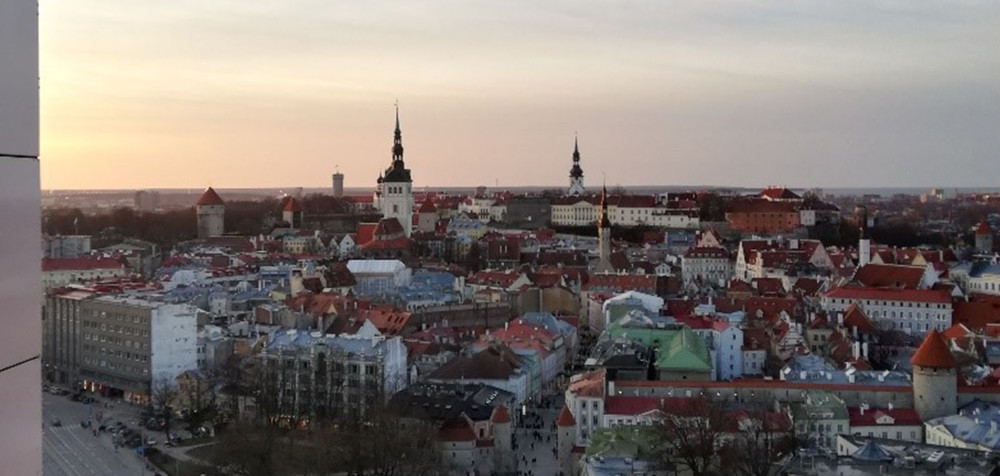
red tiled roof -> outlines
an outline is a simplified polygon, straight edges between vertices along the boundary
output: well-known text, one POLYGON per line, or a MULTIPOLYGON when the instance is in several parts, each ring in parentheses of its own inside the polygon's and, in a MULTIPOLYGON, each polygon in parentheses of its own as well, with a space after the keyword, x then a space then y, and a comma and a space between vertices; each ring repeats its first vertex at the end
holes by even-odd
POLYGON ((196 205, 225 205, 221 198, 212 187, 208 187, 203 193, 200 197, 196 203, 196 205))
POLYGON ((656 289, 656 276, 640 275, 597 274, 592 274, 585 286, 587 290, 596 288, 599 289, 614 289, 622 292, 630 290, 634 290, 651 294, 655 293, 656 289))
POLYGON ((418 210, 418 213, 436 213, 437 210, 433 203, 432 199, 428 196, 426 200, 422 203, 418 210))
POLYGON ((628 415, 635 416, 658 410, 662 407, 668 407, 682 406, 691 398, 677 397, 664 398, 637 396, 610 396, 605 399, 605 404, 604 411, 605 415, 628 415))
POLYGON ((956 301, 953 305, 953 322, 960 323, 973 330, 981 331, 991 324, 995 324, 1000 323, 1000 301, 980 301, 956 301))
POLYGON ((877 329, 867 314, 856 304, 852 303, 846 310, 843 322, 845 327, 850 328, 856 327, 858 331, 865 334, 874 335, 877 333, 877 329))
POLYGON ((895 422, 890 425, 903 426, 915 426, 922 425, 923 422, 916 410, 908 408, 896 408, 892 409, 878 408, 872 408, 867 410, 862 413, 861 409, 857 407, 848 407, 849 418, 851 427, 860 426, 878 426, 877 420, 884 415, 890 416, 895 422))
POLYGON ((378 224, 376 223, 360 223, 358 227, 356 240, 355 241, 356 245, 362 245, 368 243, 374 239, 375 230, 378 224))
POLYGON ((873 287, 884 287, 914 289, 918 289, 924 273, 924 268, 919 266, 898 265, 890 264, 879 264, 871 263, 862 267, 857 270, 854 279, 864 286, 873 287))
POLYGON ((938 290, 879 288, 852 286, 841 286, 825 293, 824 297, 844 299, 859 299, 889 301, 917 302, 932 303, 952 303, 949 293, 938 290))
POLYGON ((467 420, 463 418, 458 418, 445 423, 438 432, 437 441, 454 442, 461 442, 474 441, 478 438, 467 420))
POLYGON ((790 190, 782 187, 769 187, 760 192, 759 196, 763 198, 776 199, 800 199, 801 197, 790 190))
POLYGON ((991 229, 989 225, 986 221, 980 221, 975 230, 975 235, 988 235, 992 233, 991 229))
POLYGON ((574 417, 567 406, 564 406, 561 411, 558 417, 556 422, 557 426, 562 427, 575 426, 576 422, 574 417))
POLYGON ((927 335, 923 342, 911 359, 912 364, 924 367, 951 368, 955 367, 955 361, 944 340, 936 329, 932 329, 927 335))
POLYGON ((503 424, 510 423, 511 419, 509 414, 505 406, 501 404, 495 407, 494 411, 491 417, 491 422, 494 424, 503 424))
POLYGON ((304 211, 301 204, 295 196, 290 196, 286 201, 282 211, 289 212, 299 212, 304 211))
POLYGON ((374 233, 376 238, 388 235, 393 235, 404 234, 405 230, 397 218, 382 218, 377 224, 374 233))
POLYGON ((43 258, 42 263, 42 271, 94 270, 99 269, 122 269, 124 266, 120 260, 100 257, 86 257, 82 258, 43 258))
POLYGON ((961 339, 975 335, 968 328, 961 324, 957 323, 941 333, 941 336, 946 339, 961 339))

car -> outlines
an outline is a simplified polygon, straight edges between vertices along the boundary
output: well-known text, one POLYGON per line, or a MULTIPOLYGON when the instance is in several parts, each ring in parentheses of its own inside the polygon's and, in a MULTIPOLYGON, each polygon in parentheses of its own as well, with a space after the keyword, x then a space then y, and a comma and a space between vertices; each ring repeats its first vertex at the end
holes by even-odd
POLYGON ((62 421, 57 418, 52 418, 50 422, 51 426, 56 427, 61 427, 62 425, 62 421))
POLYGON ((146 445, 149 446, 154 446, 157 444, 157 440, 155 438, 151 437, 149 437, 146 442, 146 445))

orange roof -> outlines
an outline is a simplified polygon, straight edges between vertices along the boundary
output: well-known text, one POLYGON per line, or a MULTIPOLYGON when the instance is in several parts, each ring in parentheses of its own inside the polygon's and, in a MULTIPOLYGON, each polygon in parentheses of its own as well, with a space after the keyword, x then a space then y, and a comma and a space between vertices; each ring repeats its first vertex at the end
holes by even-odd
POLYGON ((196 203, 196 205, 224 205, 224 203, 220 196, 216 193, 212 187, 208 187, 203 193, 199 199, 196 203))
POLYGON ((911 364, 925 367, 952 368, 955 366, 955 361, 945 342, 937 330, 934 329, 929 332, 921 345, 911 359, 911 364))
POLYGON ((510 423, 511 419, 509 413, 504 405, 498 405, 494 410, 491 420, 493 424, 503 424, 510 423))
POLYGON ((989 225, 986 221, 981 221, 978 225, 975 231, 975 235, 986 235, 991 234, 991 230, 989 225))
POLYGON ((301 204, 294 196, 289 197, 284 206, 283 211, 288 212, 299 212, 303 211, 301 204))
POLYGON ((850 328, 855 327, 862 333, 873 335, 877 333, 877 329, 867 314, 855 303, 850 304, 845 313, 843 322, 845 327, 850 328))
POLYGON ((570 411, 568 407, 564 406, 559 415, 556 422, 557 426, 562 427, 575 426, 576 424, 575 419, 570 411))

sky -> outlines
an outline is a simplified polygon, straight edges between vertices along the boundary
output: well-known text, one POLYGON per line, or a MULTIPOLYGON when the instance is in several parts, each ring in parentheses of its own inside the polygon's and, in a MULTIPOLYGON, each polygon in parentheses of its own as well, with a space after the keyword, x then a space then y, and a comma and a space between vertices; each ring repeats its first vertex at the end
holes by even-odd
POLYGON ((574 135, 578 135, 586 185, 684 185, 824 187, 999 186, 1000 179, 1000 1, 791 1, 449 0, 440 1, 222 0, 48 0, 40 2, 41 140, 42 187, 48 189, 96 189, 327 186, 335 169, 345 174, 346 187, 369 187, 390 162, 394 103, 399 103, 406 163, 417 187, 567 185, 574 135))

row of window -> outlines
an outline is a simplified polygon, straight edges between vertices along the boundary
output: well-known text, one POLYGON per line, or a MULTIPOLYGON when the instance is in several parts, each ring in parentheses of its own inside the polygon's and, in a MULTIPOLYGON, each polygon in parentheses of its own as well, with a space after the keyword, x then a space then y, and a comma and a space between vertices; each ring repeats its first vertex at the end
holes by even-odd
POLYGON ((84 332, 83 335, 85 341, 91 341, 96 342, 109 343, 130 348, 145 350, 149 348, 147 343, 136 340, 126 339, 110 336, 106 336, 102 334, 92 334, 88 332, 84 332))

